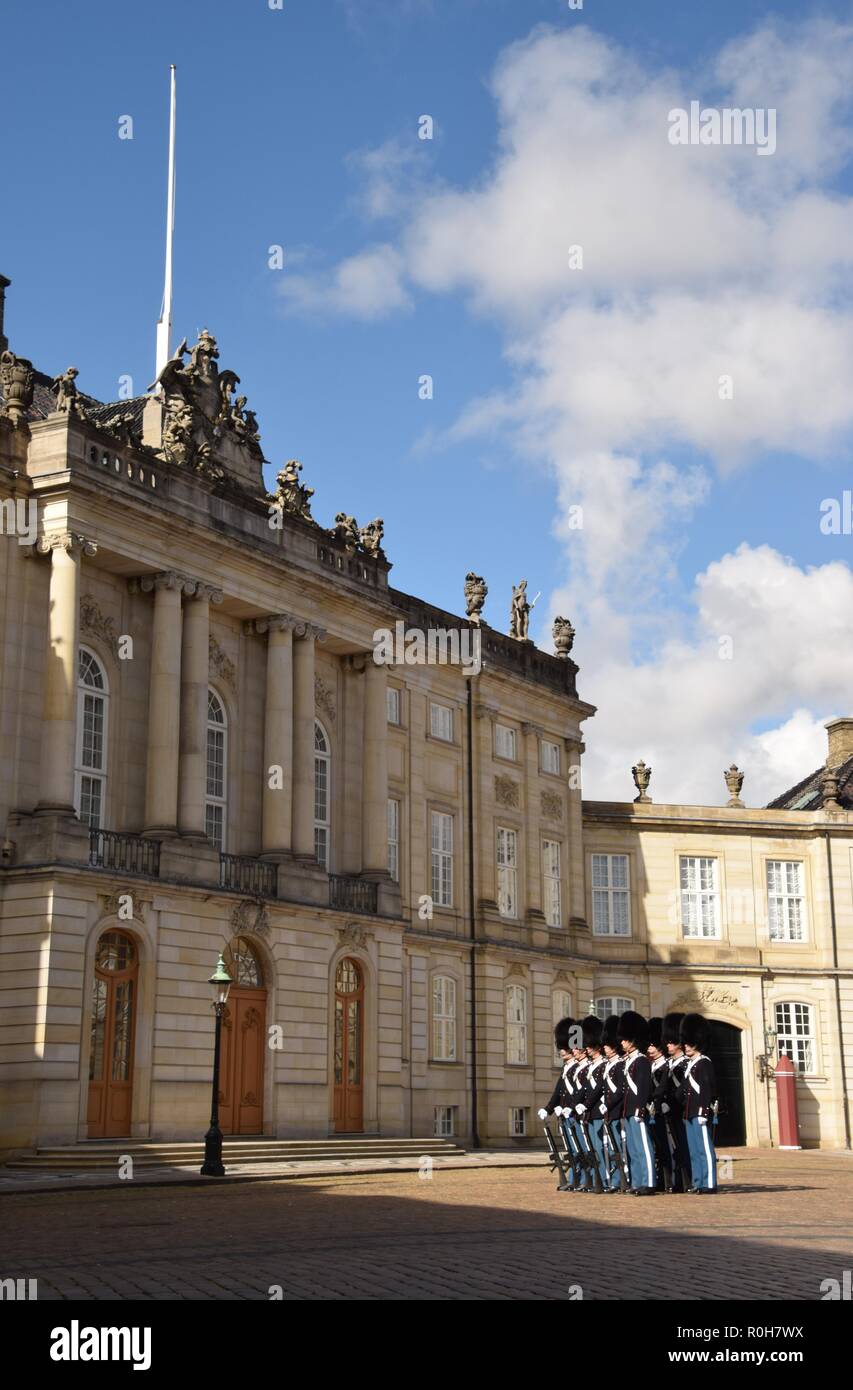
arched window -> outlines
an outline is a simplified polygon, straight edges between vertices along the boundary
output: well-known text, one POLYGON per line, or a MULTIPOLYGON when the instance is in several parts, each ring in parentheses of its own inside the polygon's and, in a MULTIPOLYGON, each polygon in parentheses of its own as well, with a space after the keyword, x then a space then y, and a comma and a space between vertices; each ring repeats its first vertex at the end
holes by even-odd
POLYGON ((522 1065, 527 1063, 527 989, 519 985, 508 985, 506 989, 506 1056, 508 1064, 522 1065))
POLYGON ((263 972, 258 958, 251 944, 246 938, 237 936, 231 941, 225 955, 226 968, 234 984, 241 987, 264 988, 263 972))
POLYGON ((106 794, 107 772, 107 734, 109 694, 105 670, 89 648, 81 647, 78 652, 77 730, 75 768, 75 808, 82 821, 92 829, 98 829, 103 823, 106 794))
POLYGON ((315 721, 314 730, 315 765, 315 855, 318 862, 327 869, 329 868, 330 824, 331 751, 328 736, 319 721, 315 721))
POLYGON ((605 1021, 610 1015, 619 1015, 635 1008, 635 1001, 631 998, 619 996, 604 996, 595 1000, 595 1013, 600 1020, 605 1021))
POLYGON ((788 1055, 796 1070, 802 1073, 812 1073, 816 1072, 815 1043, 812 1006, 801 1002, 776 1003, 775 1013, 777 1036, 776 1043, 778 1056, 788 1055))
POLYGON ((227 720, 224 704, 214 690, 210 689, 208 695, 206 774, 205 830, 208 838, 221 852, 225 849, 227 826, 227 720))
POLYGON ((433 978, 432 996, 433 1012, 433 1058, 438 1061, 451 1062, 456 1061, 456 981, 451 977, 436 974, 433 978))

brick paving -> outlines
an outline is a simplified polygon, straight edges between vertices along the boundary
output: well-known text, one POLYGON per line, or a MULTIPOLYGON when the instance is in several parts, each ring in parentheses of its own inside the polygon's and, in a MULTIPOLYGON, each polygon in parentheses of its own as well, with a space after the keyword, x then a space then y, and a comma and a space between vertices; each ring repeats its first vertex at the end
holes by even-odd
POLYGON ((40 1299, 266 1300, 277 1285, 285 1299, 567 1300, 579 1284, 585 1300, 656 1299, 672 1296, 677 1276, 680 1299, 820 1300, 820 1282, 853 1267, 853 1159, 848 1155, 743 1151, 734 1160, 733 1176, 716 1197, 601 1197, 557 1194, 551 1177, 540 1167, 436 1170, 429 1181, 410 1171, 245 1183, 233 1186, 179 1186, 17 1193, 3 1198, 2 1278, 38 1278, 40 1299))

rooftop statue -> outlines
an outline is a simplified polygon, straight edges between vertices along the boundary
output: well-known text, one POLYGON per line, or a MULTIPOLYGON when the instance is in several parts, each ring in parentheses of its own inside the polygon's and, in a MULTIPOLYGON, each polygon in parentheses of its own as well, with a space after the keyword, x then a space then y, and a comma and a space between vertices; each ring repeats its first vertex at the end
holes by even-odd
POLYGON ((529 616, 532 606, 527 598, 527 579, 522 579, 517 587, 513 587, 510 615, 510 636, 519 640, 529 640, 529 616))
POLYGON ((470 621, 480 625, 482 612, 488 591, 488 587, 483 577, 471 571, 466 576, 464 587, 464 593, 466 601, 466 614, 470 621))
POLYGON ((277 476, 277 490, 275 498, 285 514, 313 522, 310 499, 314 494, 314 489, 300 482, 300 475, 303 465, 294 459, 288 461, 277 476))
POLYGON ((376 518, 360 529, 359 536, 361 547, 365 553, 377 556, 382 555, 382 541, 384 533, 384 523, 382 518, 376 518))
POLYGON ((355 518, 340 511, 335 517, 335 525, 332 532, 334 539, 350 548, 357 549, 361 539, 359 528, 355 518))
POLYGON ((216 338, 204 328, 191 350, 185 338, 149 390, 161 387, 164 409, 162 444, 164 455, 172 462, 223 477, 225 471, 215 455, 224 451, 227 460, 226 440, 230 437, 236 444, 245 446, 256 458, 262 459, 256 414, 245 410, 246 396, 231 400, 241 379, 230 368, 220 371, 217 365, 219 354, 216 338))
POLYGON ((51 388, 56 397, 56 412, 73 414, 82 419, 86 418, 76 384, 76 379, 79 373, 77 368, 72 366, 64 373, 54 379, 51 388))

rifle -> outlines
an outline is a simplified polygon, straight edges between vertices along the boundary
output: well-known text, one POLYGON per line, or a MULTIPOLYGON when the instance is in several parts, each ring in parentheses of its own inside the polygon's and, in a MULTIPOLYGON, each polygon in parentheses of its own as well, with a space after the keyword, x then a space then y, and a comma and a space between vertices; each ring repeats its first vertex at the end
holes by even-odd
POLYGON ((592 1174, 593 1192, 598 1195, 604 1191, 596 1154, 590 1138, 589 1127, 589 1121, 586 1115, 579 1117, 581 1133, 587 1152, 587 1170, 592 1174))
POLYGON ((581 1173, 585 1166, 582 1155, 566 1118, 565 1111, 559 1118, 559 1123, 566 1143, 566 1154, 571 1170, 574 1188, 579 1188, 581 1173))
POLYGON ((609 1119, 604 1118, 604 1133, 618 1160, 620 1177, 620 1191, 625 1192, 630 1191, 630 1170, 623 1146, 616 1141, 609 1119))
MULTIPOLYGON (((674 1149, 671 1136, 664 1115, 664 1125, 666 1146, 670 1154, 670 1164, 669 1169, 660 1158, 657 1144, 653 1141, 653 1147, 656 1160, 656 1169, 663 1182, 663 1191, 670 1194, 673 1189, 674 1149)), ((655 1101, 651 1100, 648 1105, 649 1125, 650 1127, 655 1125, 657 1114, 655 1101)))
POLYGON ((556 1140, 547 1122, 543 1126, 550 1153, 549 1172, 558 1171, 560 1179, 557 1189, 559 1191, 569 1190, 569 1185, 566 1179, 566 1173, 556 1140))

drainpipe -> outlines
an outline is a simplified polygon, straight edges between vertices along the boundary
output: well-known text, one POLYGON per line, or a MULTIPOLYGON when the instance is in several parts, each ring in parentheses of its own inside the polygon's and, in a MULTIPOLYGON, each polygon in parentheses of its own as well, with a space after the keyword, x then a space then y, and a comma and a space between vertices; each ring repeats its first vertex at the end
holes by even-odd
POLYGON ((830 834, 826 829, 825 837, 828 877, 833 954, 836 1011, 839 1046, 845 1132, 845 1147, 849 1150, 851 1146, 851 1136, 849 1106, 844 1045, 843 1023, 840 988, 837 930, 830 834))
POLYGON ((475 891, 473 791, 474 783, 473 748, 473 676, 468 676, 467 688, 467 838, 470 957, 469 970, 470 974, 471 1018, 471 1114, 472 1148, 480 1148, 478 1128, 477 1056, 476 1000, 476 914, 475 891))

